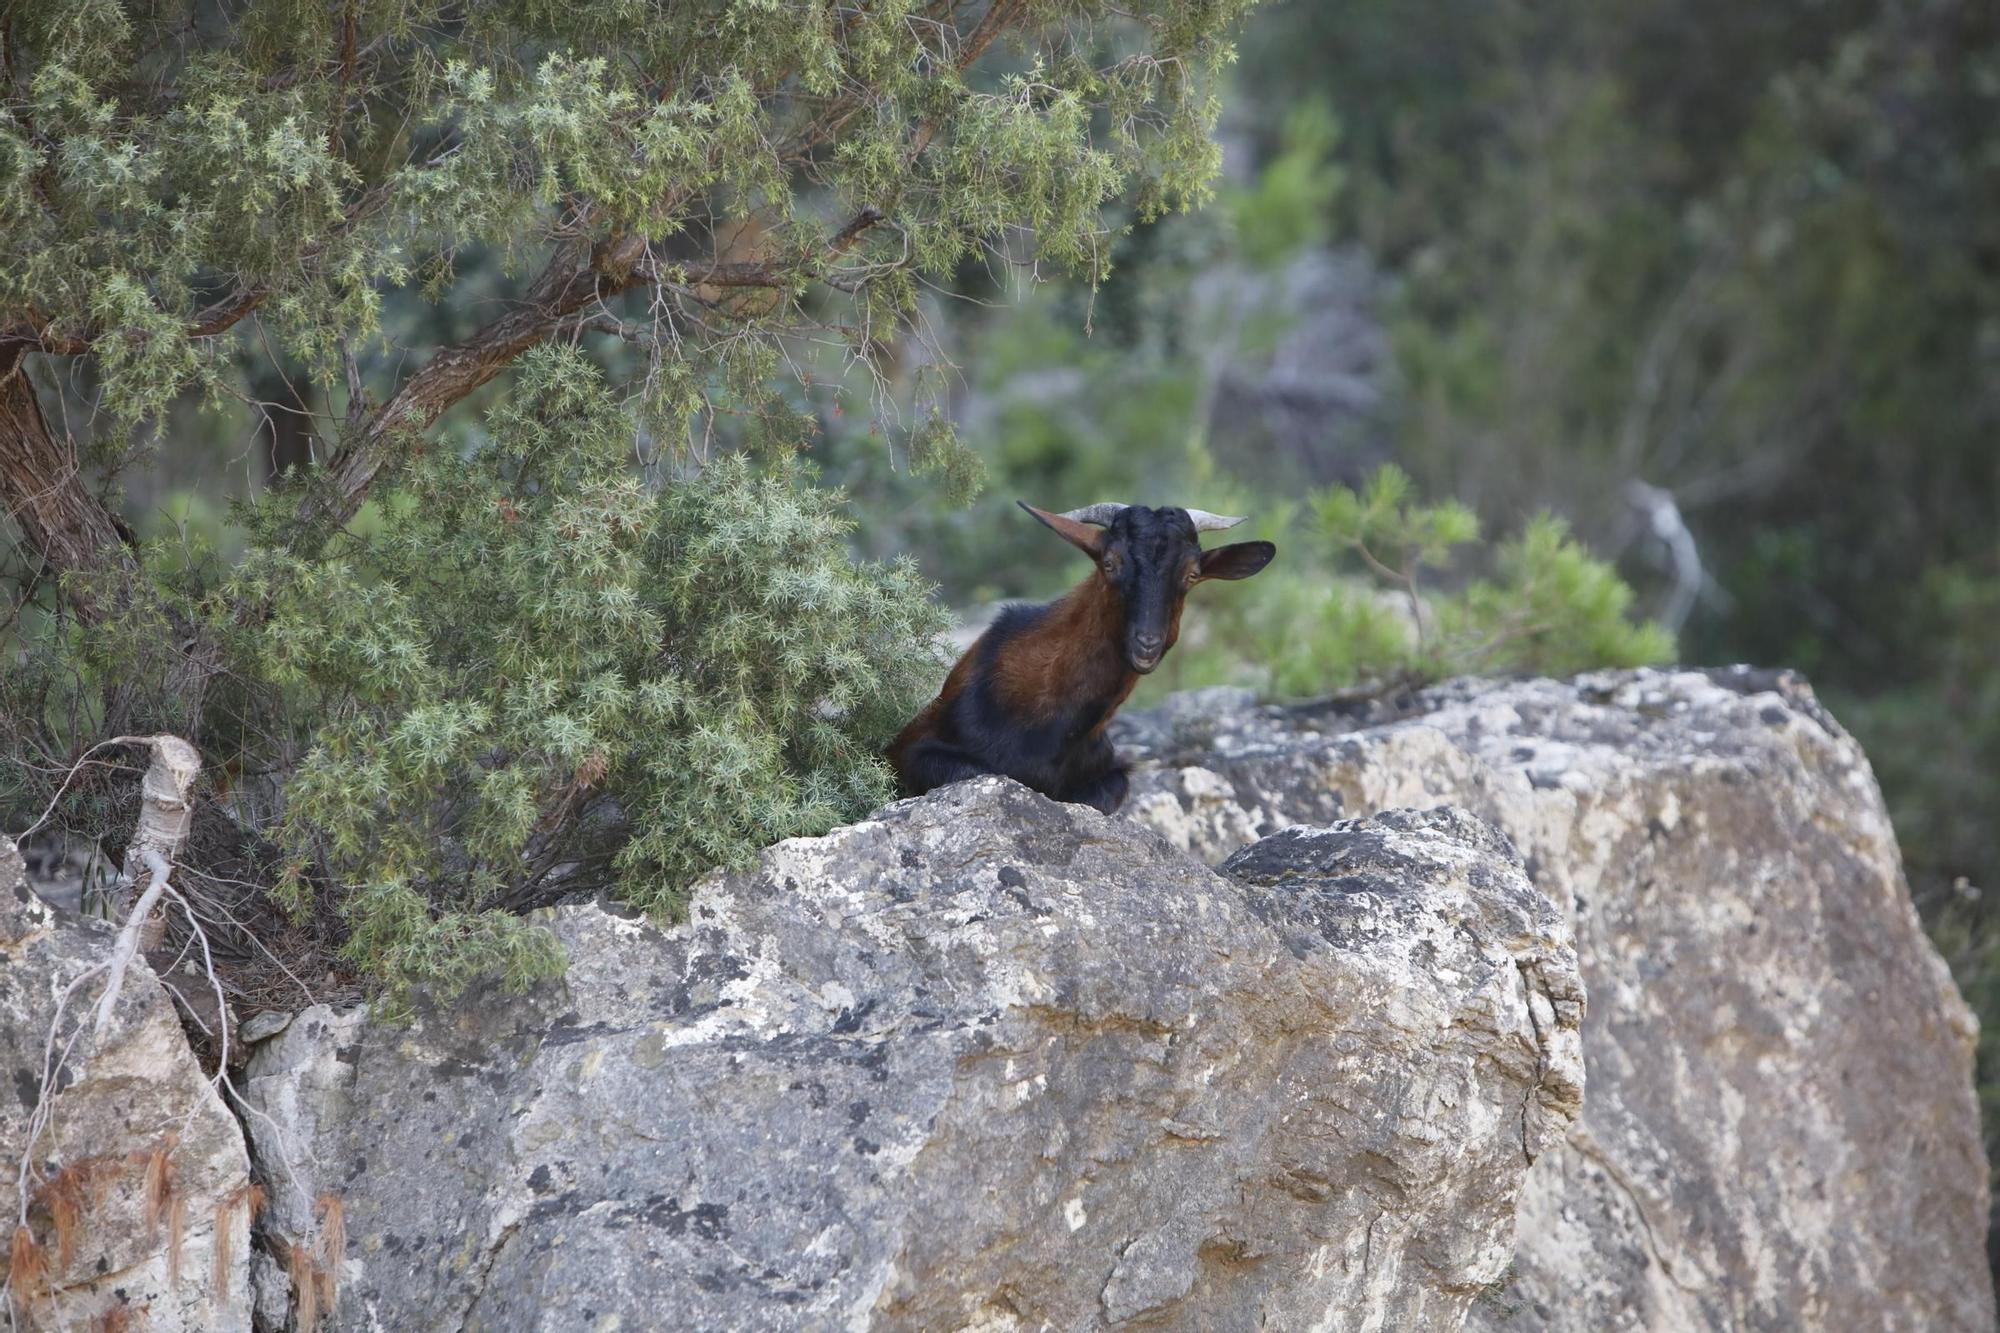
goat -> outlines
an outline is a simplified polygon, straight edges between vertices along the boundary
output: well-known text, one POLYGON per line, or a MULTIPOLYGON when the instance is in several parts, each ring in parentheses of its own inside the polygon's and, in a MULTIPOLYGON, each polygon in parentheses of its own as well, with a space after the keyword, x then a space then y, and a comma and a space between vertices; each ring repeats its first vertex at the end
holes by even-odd
POLYGON ((1242 580, 1262 570, 1276 555, 1273 543, 1258 541, 1201 550, 1198 532, 1231 528, 1244 520, 1179 508, 1097 504, 1058 515, 1021 503, 1023 509, 1092 559, 1095 572, 1063 597, 1046 605, 1009 605, 952 668, 939 694, 898 735, 886 753, 906 796, 983 774, 1003 774, 1058 800, 1091 805, 1108 814, 1120 807, 1127 790, 1127 775, 1104 734, 1109 721, 1143 675, 1152 672, 1177 640, 1185 596, 1195 584, 1212 579, 1242 580))

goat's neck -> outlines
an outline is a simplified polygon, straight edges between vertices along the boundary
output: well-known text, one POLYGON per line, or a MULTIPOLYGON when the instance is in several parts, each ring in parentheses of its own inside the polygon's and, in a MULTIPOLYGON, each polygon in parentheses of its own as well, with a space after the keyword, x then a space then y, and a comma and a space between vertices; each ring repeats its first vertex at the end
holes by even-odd
POLYGON ((1009 647, 1002 670, 1001 688, 1013 706, 1030 716, 1052 718, 1079 708, 1097 708, 1106 720, 1137 682, 1138 676, 1126 665, 1123 654, 1124 612, 1117 592, 1095 575, 1052 603, 1044 616, 1009 647))

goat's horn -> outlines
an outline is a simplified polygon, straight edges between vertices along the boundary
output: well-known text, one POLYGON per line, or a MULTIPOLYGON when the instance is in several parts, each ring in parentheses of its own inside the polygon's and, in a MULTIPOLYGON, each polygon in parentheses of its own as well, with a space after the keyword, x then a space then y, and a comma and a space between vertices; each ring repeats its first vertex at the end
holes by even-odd
POLYGON ((1086 506, 1067 512, 1062 516, 1071 520, 1108 528, 1118 513, 1129 506, 1125 504, 1105 502, 1086 506))
POLYGON ((1197 531, 1223 530, 1231 528, 1245 521, 1245 516, 1231 517, 1221 516, 1198 509, 1189 508, 1185 510, 1197 531))

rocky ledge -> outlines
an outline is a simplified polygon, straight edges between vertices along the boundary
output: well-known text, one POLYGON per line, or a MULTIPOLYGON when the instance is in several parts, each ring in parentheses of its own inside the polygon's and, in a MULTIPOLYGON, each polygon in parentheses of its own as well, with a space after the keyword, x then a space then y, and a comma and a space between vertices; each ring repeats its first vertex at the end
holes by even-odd
MULTIPOLYGON (((60 1089, 42 1096, 43 1041, 55 1006, 108 947, 107 932, 34 904, 0 866, 0 1014, 18 1110, 0 1115, 1 1170, 31 1168, 30 1195, 67 1165, 98 1159, 69 1254, 33 1294, 9 1287, 17 1328, 58 1328, 129 1305, 158 1328, 289 1329, 1368 1329, 1993 1328, 1984 1260, 1985 1174, 1971 1085, 1972 1020, 1915 920, 1879 795, 1862 754, 1795 678, 1760 673, 1638 672, 1549 681, 1455 683, 1387 707, 1266 708, 1229 691, 1188 694, 1123 724, 1122 745, 1143 759, 1126 813, 1110 819, 991 778, 900 803, 823 838, 789 841, 695 887, 690 921, 668 931, 590 904, 550 915, 573 960, 567 978, 524 994, 481 993, 398 1026, 323 1008, 256 1020, 240 1115, 228 1117, 140 964, 104 1040, 82 1039, 60 1089), (245 1149, 270 1200, 246 1248, 245 1149)), ((58 1249, 48 1194, 30 1208, 28 1237, 58 1249)))
POLYGON ((0 1195, 9 1221, 0 1314, 9 1333, 143 1327, 150 1333, 200 1333, 249 1326, 250 1166, 240 1125, 196 1062, 167 991, 141 960, 126 975, 108 1022, 100 1033, 93 1014, 115 935, 111 927, 54 910, 29 891, 21 858, 11 842, 0 836, 0 1075, 0 1195))
POLYGON ((1238 691, 1197 691, 1125 723, 1123 747, 1145 759, 1126 811, 1211 861, 1291 823, 1320 823, 1391 806, 1456 805, 1493 822, 1522 850, 1531 877, 1572 923, 1591 1005, 1583 1033, 1589 1097, 1584 1115, 1529 1176, 1513 1279, 1473 1308, 1474 1327, 1589 1331, 1730 1328, 1993 1329, 1995 1302, 1986 1264, 1987 1174, 1971 1077, 1977 1026, 1915 916, 1887 813, 1864 753, 1794 674, 1737 669, 1600 673, 1568 681, 1456 681, 1390 707, 1263 708, 1238 691))
POLYGON ((289 1161, 295 1179, 276 1185, 275 1228, 307 1235, 317 1195, 342 1194, 349 1250, 337 1325, 513 1330, 683 1328, 1074 1328, 1159 1322, 1188 1328, 1455 1328, 1512 1256, 1516 1196, 1529 1164, 1580 1108, 1580 995, 1567 928, 1492 828, 1458 811, 1404 812, 1278 835, 1213 872, 1145 828, 989 778, 891 807, 867 822, 771 848, 753 869, 699 885, 687 927, 669 933, 586 906, 553 917, 573 960, 567 983, 510 1001, 488 996, 399 1030, 309 1009, 253 1059, 251 1133, 260 1161, 289 1161))

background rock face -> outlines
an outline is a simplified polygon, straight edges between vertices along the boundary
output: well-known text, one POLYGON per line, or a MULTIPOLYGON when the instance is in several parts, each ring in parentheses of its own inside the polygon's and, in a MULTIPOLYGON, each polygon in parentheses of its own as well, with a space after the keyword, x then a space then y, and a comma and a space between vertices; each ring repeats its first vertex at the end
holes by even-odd
POLYGON ((95 1328, 94 1321, 123 1307, 150 1333, 230 1333, 249 1329, 247 1156, 238 1125, 204 1077, 188 1046, 166 993, 142 959, 127 973, 111 1026, 100 1041, 87 1032, 102 982, 88 979, 70 994, 59 1036, 63 1045, 82 1024, 31 1152, 28 1133, 40 1095, 45 1046, 59 999, 76 979, 109 955, 113 930, 54 911, 30 893, 14 845, 0 837, 0 1066, 10 1080, 0 1095, 0 1196, 9 1235, 19 1215, 23 1155, 31 1162, 29 1229, 58 1263, 48 1288, 31 1297, 11 1289, 13 1329, 95 1328), (69 1167, 80 1209, 70 1261, 60 1265, 53 1222, 54 1174, 69 1167), (145 1188, 149 1158, 167 1148, 164 1205, 157 1225, 147 1226, 145 1188), (217 1231, 226 1235, 227 1263, 216 1264, 217 1231))
POLYGON ((1995 1309, 1985 1263, 1986 1175, 1970 1078, 1974 1024, 1910 907, 1892 831, 1864 755, 1796 679, 1768 673, 1640 673, 1587 676, 1576 682, 1457 683, 1423 695, 1409 719, 1365 728, 1340 712, 1259 708, 1233 691, 1180 696, 1167 711, 1131 718, 1122 740, 1157 761, 1135 778, 1129 812, 1212 860, 1293 821, 1317 823, 1386 806, 1453 802, 1492 820, 1520 845, 1532 876, 1573 922, 1591 1002, 1584 1038, 1590 1095, 1584 1116, 1532 1172, 1521 1215, 1518 1279, 1474 1306, 1474 1327, 1551 1329, 1816 1328, 1992 1329, 1995 1309))
POLYGON ((1565 924, 1493 829, 1454 810, 1391 816, 1280 836, 1247 849, 1218 876, 1149 831, 993 778, 890 807, 872 821, 771 848, 752 872, 710 878, 695 892, 690 925, 671 934, 588 907, 556 914, 573 962, 567 981, 522 998, 476 1000, 403 1029, 309 1009, 252 1058, 252 1130, 275 1191, 273 1228, 307 1235, 315 1194, 341 1192, 350 1247, 334 1327, 493 1329, 1102 1327, 1451 1329, 1509 1263, 1519 1182, 1579 1108, 1581 995, 1565 924))

